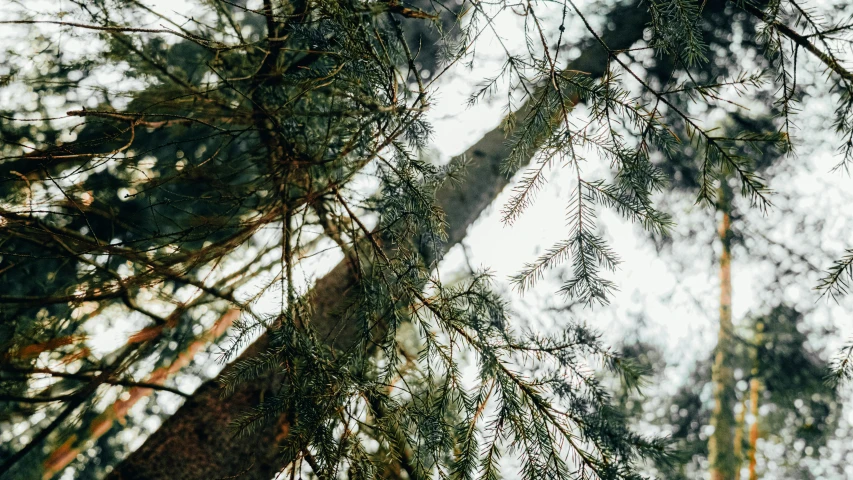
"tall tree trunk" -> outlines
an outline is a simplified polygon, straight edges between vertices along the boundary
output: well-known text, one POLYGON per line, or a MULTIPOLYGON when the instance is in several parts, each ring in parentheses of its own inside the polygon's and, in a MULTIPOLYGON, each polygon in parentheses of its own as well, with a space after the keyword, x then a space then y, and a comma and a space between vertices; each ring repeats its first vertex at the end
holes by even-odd
POLYGON ((758 359, 758 353, 763 342, 763 333, 764 325, 760 321, 756 326, 755 339, 755 347, 753 350, 753 362, 752 377, 750 381, 750 411, 752 419, 749 435, 749 449, 748 453, 749 467, 749 480, 757 480, 756 464, 757 442, 759 435, 759 401, 761 392, 763 387, 759 376, 760 370, 758 359))
MULTIPOLYGON (((108 478, 113 480, 154 479, 190 480, 236 477, 243 479, 269 480, 288 462, 282 458, 278 445, 287 434, 289 426, 286 417, 235 439, 230 425, 238 416, 258 404, 263 394, 275 387, 275 378, 240 383, 231 397, 223 398, 217 380, 208 381, 137 450, 121 463, 108 478)), ((437 192, 437 203, 445 212, 448 225, 445 251, 460 242, 464 237, 468 228, 491 203, 509 181, 501 171, 501 164, 510 151, 503 128, 495 128, 452 162, 469 161, 465 181, 461 185, 450 181, 437 192)), ((311 294, 313 309, 311 324, 321 338, 328 339, 334 345, 356 336, 356 325, 339 324, 337 313, 348 304, 348 293, 356 282, 346 260, 317 282, 311 294)), ((608 29, 602 35, 603 41, 613 50, 626 49, 642 38, 648 19, 644 10, 636 10, 634 3, 619 6, 608 16, 618 28, 608 29)), ((605 71, 607 55, 597 42, 590 41, 578 46, 582 53, 566 67, 571 70, 587 72, 593 78, 599 78, 605 71)), ((267 347, 269 338, 263 334, 240 358, 256 355, 267 347)))
MULTIPOLYGON (((288 432, 289 425, 285 417, 250 434, 235 438, 231 429, 232 422, 242 413, 259 404, 262 396, 274 388, 275 379, 271 377, 241 383, 230 397, 222 398, 219 383, 215 380, 208 381, 137 450, 119 465, 108 478, 125 480, 136 479, 170 479, 181 480, 228 477, 240 474, 240 478, 269 480, 284 466, 278 446, 288 432)), ((449 227, 446 248, 450 248, 462 239, 467 228, 491 202, 508 182, 500 172, 500 165, 508 152, 503 131, 496 128, 465 153, 474 161, 469 167, 465 187, 451 186, 441 189, 438 204, 446 211, 449 227)), ((327 275, 318 281, 312 290, 313 308, 311 324, 320 338, 325 338, 336 344, 357 336, 356 326, 338 323, 336 314, 347 304, 348 293, 356 282, 348 262, 344 260, 327 275)), ((263 334, 240 358, 256 355, 268 347, 268 336, 263 334)))
POLYGON ((754 377, 750 382, 750 411, 752 418, 752 422, 750 427, 749 440, 749 450, 748 454, 749 464, 749 480, 757 480, 756 463, 757 440, 759 436, 758 421, 758 411, 760 392, 762 387, 759 379, 754 377))
POLYGON ((735 425, 733 409, 735 397, 734 392, 734 377, 731 365, 733 339, 731 265, 731 192, 724 178, 719 191, 718 211, 722 214, 718 233, 722 246, 719 266, 720 288, 719 323, 718 343, 712 373, 712 380, 714 396, 714 407, 711 420, 714 431, 709 439, 708 446, 712 480, 734 480, 736 465, 734 449, 733 429, 735 425))

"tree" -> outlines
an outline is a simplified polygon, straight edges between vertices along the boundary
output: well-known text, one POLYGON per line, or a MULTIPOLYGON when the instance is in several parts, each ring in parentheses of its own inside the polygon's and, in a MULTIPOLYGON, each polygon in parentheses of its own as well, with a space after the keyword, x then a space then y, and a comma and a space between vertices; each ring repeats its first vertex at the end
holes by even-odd
MULTIPOLYGON (((655 208, 650 197, 663 186, 664 174, 650 159, 653 151, 668 154, 680 148, 661 112, 672 112, 686 123, 705 162, 698 196, 713 202, 716 172, 725 167, 755 204, 766 203, 766 189, 745 158, 678 108, 672 99, 703 92, 698 103, 719 100, 706 92, 755 80, 685 84, 673 90, 649 84, 623 56, 637 37, 603 37, 574 4, 565 4, 559 29, 543 27, 542 7, 527 3, 523 11, 531 34, 526 55, 508 53, 503 73, 483 86, 486 95, 504 78, 527 106, 512 97, 507 125, 514 134, 505 160, 494 132, 474 154, 470 183, 457 184, 461 160, 441 169, 416 156, 430 132, 423 116, 429 104, 429 84, 423 81, 400 19, 428 21, 456 8, 427 11, 389 2, 265 3, 259 8, 213 1, 203 13, 168 28, 136 28, 153 13, 140 3, 79 5, 79 21, 59 21, 72 32, 94 31, 103 38, 103 59, 48 56, 44 71, 14 72, 14 84, 30 83, 41 99, 75 92, 99 70, 126 60, 124 76, 141 80, 126 102, 106 91, 98 106, 69 113, 86 121, 79 130, 40 123, 22 125, 13 111, 5 115, 4 202, 4 255, 20 260, 2 271, 4 281, 20 287, 3 297, 7 371, 25 377, 47 374, 69 379, 37 393, 24 381, 9 381, 10 415, 29 416, 19 405, 46 403, 49 423, 6 459, 4 466, 18 468, 45 439, 67 436, 68 419, 102 392, 147 361, 166 366, 182 347, 168 348, 176 338, 190 345, 195 326, 213 322, 201 312, 236 307, 244 312, 230 355, 235 355, 255 331, 270 331, 222 376, 234 405, 254 406, 235 422, 244 439, 215 452, 233 473, 265 475, 304 461, 317 476, 371 476, 388 467, 421 477, 436 469, 463 478, 480 471, 492 476, 502 445, 521 453, 524 477, 570 478, 590 474, 603 478, 633 478, 637 458, 665 456, 663 446, 628 431, 597 381, 584 367, 580 357, 596 355, 631 381, 637 374, 579 325, 567 329, 563 339, 517 335, 484 275, 462 285, 445 285, 431 270, 502 185, 494 161, 508 174, 534 161, 505 212, 508 223, 521 214, 558 158, 577 170, 569 237, 518 275, 519 289, 531 288, 546 269, 570 257, 574 274, 562 292, 585 303, 605 303, 614 283, 601 274, 619 262, 593 227, 595 206, 611 208, 651 230, 665 232, 670 219, 655 208), (89 354, 74 339, 103 314, 134 312, 150 323, 108 358, 89 354), (300 257, 327 240, 336 243, 346 260, 305 296, 296 278, 300 257), (256 315, 252 300, 234 296, 241 285, 269 271, 274 275, 258 291, 278 290, 279 312, 271 316, 256 315), (589 30, 591 46, 578 59, 560 55, 568 12, 589 30), (613 179, 582 178, 580 149, 591 147, 613 164, 613 179), (474 389, 460 381, 456 352, 474 351, 481 367, 474 389), (39 368, 32 352, 79 367, 77 378, 39 368), (533 380, 513 370, 518 357, 535 356, 544 370, 533 380), (634 78, 644 93, 633 98, 616 72, 634 78), (589 123, 576 128, 574 107, 580 102, 587 106, 589 123), (378 188, 358 189, 353 182, 367 172, 378 188), (257 465, 233 462, 244 452, 262 459, 257 465), (562 442, 576 460, 566 463, 562 442)), ((696 29, 702 9, 691 3, 649 4, 656 49, 687 68, 703 60, 705 47, 696 29)), ((493 15, 512 8, 472 3, 456 37, 443 35, 445 66, 465 59, 481 33, 493 28, 493 15)), ((175 462, 179 448, 140 460, 172 478, 203 476, 201 462, 175 462)), ((831 53, 779 22, 772 20, 770 30, 794 40, 843 78, 846 71, 831 53)), ((182 411, 219 415, 210 400, 190 401, 182 411)), ((190 412, 171 423, 189 431, 199 426, 190 412)), ((757 18, 776 18, 747 3, 737 6, 757 18)), ((212 383, 195 395, 195 399, 215 399, 212 383)), ((229 412, 216 420, 221 426, 236 418, 229 412)), ((215 430, 215 441, 228 439, 225 430, 215 430)), ((35 106, 49 115, 49 101, 35 106)), ((39 24, 25 17, 12 23, 39 24)))
MULTIPOLYGON (((204 389, 194 395, 194 401, 187 404, 160 429, 151 440, 121 465, 118 471, 124 477, 136 472, 142 476, 155 476, 160 472, 173 472, 177 465, 185 464, 191 459, 204 458, 201 462, 219 470, 232 468, 235 472, 245 468, 241 463, 229 458, 222 459, 222 446, 206 440, 211 437, 226 438, 231 418, 254 405, 255 393, 220 399, 218 382, 209 382, 204 389), (225 408, 230 413, 212 421, 208 412, 225 408), (195 426, 203 420, 206 426, 205 431, 199 431, 195 426)), ((491 202, 508 181, 499 167, 511 150, 504 142, 505 133, 501 127, 487 135, 454 162, 470 161, 462 186, 452 186, 438 192, 438 203, 448 215, 447 240, 442 248, 447 249, 461 240, 467 228, 491 202)), ((607 36, 608 44, 626 48, 641 37, 644 19, 638 17, 628 8, 614 10, 611 15, 615 23, 623 28, 607 36)), ((334 311, 335 302, 343 301, 334 293, 342 290, 341 273, 346 267, 344 262, 316 284, 314 298, 322 303, 314 312, 334 311)), ((572 62, 573 69, 588 72, 594 76, 602 75, 605 64, 601 62, 601 52, 594 43, 589 42, 583 54, 572 62)), ((278 452, 273 448, 263 454, 254 449, 255 465, 279 465, 278 452)), ((267 440, 276 434, 276 427, 272 424, 246 444, 270 444, 267 440)), ((316 328, 324 329, 323 322, 331 323, 334 319, 315 314, 312 320, 316 328)), ((241 392, 259 388, 257 384, 247 383, 237 387, 241 392)), ((235 452, 235 458, 246 458, 247 455, 235 452)), ((257 478, 266 478, 267 473, 263 469, 257 478)), ((253 355, 251 350, 243 356, 253 355)), ((350 337, 346 333, 338 337, 350 337)), ((521 161, 520 167, 528 162, 521 161)))

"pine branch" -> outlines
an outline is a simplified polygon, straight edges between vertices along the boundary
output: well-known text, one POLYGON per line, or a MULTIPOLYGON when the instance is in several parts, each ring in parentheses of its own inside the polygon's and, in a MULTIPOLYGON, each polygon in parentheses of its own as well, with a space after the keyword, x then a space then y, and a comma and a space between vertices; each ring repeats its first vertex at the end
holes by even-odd
POLYGON ((821 49, 815 45, 805 36, 801 35, 786 25, 770 18, 760 9, 748 1, 744 0, 735 2, 740 8, 749 13, 756 18, 765 22, 772 26, 799 46, 811 53, 816 57, 830 70, 846 81, 848 85, 853 84, 853 73, 844 67, 829 53, 821 49))
POLYGON ((836 300, 840 297, 847 294, 851 281, 853 281, 853 249, 849 249, 843 257, 835 262, 826 273, 816 288, 821 292, 821 296, 827 295, 836 300))

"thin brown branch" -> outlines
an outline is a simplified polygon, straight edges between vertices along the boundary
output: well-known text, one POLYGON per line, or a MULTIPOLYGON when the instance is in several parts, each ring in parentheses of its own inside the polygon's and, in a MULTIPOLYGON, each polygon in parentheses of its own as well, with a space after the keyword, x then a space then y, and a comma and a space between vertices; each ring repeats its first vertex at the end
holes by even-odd
POLYGON ((218 42, 206 39, 195 35, 187 34, 168 29, 157 29, 141 28, 121 26, 105 26, 49 20, 6 20, 0 22, 0 24, 49 24, 100 31, 115 33, 164 33, 174 35, 201 45, 215 48, 220 47, 227 47, 218 42))
POLYGON ((44 462, 44 478, 50 478, 71 463, 88 440, 95 440, 108 432, 115 422, 121 422, 132 407, 142 399, 148 396, 156 390, 169 391, 183 396, 187 394, 162 385, 165 381, 188 365, 201 349, 210 342, 221 336, 240 314, 239 310, 232 309, 220 317, 212 328, 190 344, 177 358, 172 364, 156 370, 149 375, 144 382, 133 382, 126 385, 134 387, 130 390, 128 399, 118 400, 97 417, 89 426, 88 433, 80 438, 74 435, 53 451, 44 462))

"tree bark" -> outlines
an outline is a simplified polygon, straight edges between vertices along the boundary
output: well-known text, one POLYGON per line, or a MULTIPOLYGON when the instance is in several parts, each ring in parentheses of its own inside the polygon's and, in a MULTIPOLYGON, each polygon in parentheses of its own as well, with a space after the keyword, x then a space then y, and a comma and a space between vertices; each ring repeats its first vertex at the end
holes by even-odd
MULTIPOLYGON (((136 451, 115 468, 108 478, 114 480, 170 479, 175 480, 216 479, 232 478, 270 480, 288 462, 279 455, 278 443, 288 434, 288 424, 285 418, 244 436, 235 439, 230 424, 241 414, 259 403, 264 393, 275 388, 274 378, 264 381, 242 382, 231 396, 222 399, 220 385, 215 379, 207 382, 136 451)), ((445 252, 463 239, 468 228, 492 202, 508 183, 507 177, 501 173, 501 164, 509 152, 503 128, 495 128, 452 162, 469 161, 465 181, 460 184, 448 182, 437 193, 437 203, 446 214, 448 241, 442 246, 445 252)), ((315 284, 311 294, 313 308, 312 327, 333 346, 355 335, 356 325, 341 324, 337 313, 348 303, 347 296, 356 282, 345 259, 315 284)), ((606 31, 601 37, 612 50, 626 49, 641 38, 648 19, 644 10, 638 10, 631 4, 617 7, 609 16, 617 27, 606 31)), ((569 69, 585 72, 595 79, 604 74, 608 56, 597 43, 592 41, 579 45, 582 54, 568 65, 569 69)), ((241 358, 257 354, 267 348, 269 338, 264 334, 242 354, 241 358)))
POLYGON ((720 295, 718 341, 712 373, 712 381, 714 392, 714 407, 710 424, 715 428, 708 443, 711 480, 734 480, 736 465, 734 447, 733 429, 735 425, 733 408, 735 399, 733 370, 730 365, 732 356, 733 326, 731 310, 732 304, 731 261, 731 221, 730 210, 731 193, 723 178, 723 183, 719 191, 719 201, 718 210, 722 216, 719 228, 719 236, 722 246, 719 267, 720 295))

